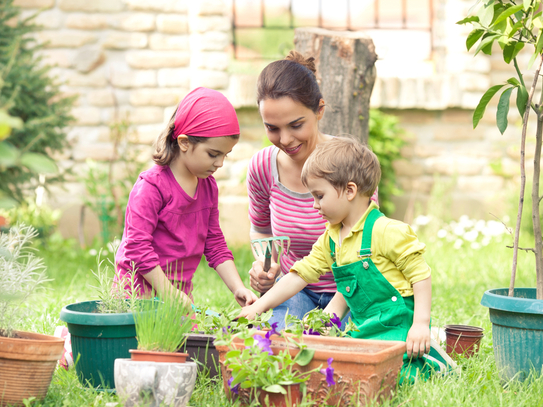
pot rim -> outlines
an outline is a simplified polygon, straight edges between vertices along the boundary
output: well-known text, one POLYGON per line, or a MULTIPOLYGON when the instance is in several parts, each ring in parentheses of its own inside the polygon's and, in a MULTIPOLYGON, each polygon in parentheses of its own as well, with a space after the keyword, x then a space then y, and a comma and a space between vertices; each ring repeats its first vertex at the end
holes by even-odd
MULTIPOLYGON (((96 309, 96 305, 101 301, 98 300, 89 300, 70 304, 63 307, 60 314, 60 319, 69 324, 79 325, 102 326, 135 325, 133 314, 132 312, 122 313, 100 313, 89 311, 78 310, 77 308, 90 309, 96 309)), ((140 300, 143 301, 155 301, 153 300, 140 300)))
POLYGON ((534 298, 510 297, 508 295, 508 288, 498 288, 485 291, 480 304, 489 308, 503 311, 523 313, 534 314, 543 314, 543 300, 538 300, 535 298, 536 288, 514 288, 514 294, 525 295, 534 298))

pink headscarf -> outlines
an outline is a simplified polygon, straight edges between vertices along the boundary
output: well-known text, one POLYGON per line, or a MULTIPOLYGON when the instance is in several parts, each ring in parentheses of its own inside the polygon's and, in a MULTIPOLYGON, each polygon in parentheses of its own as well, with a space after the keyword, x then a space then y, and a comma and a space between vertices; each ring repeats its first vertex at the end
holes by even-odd
POLYGON ((218 91, 202 87, 199 87, 190 92, 180 103, 177 110, 175 118, 175 127, 173 135, 174 139, 183 134, 192 136, 203 137, 217 137, 235 135, 240 134, 239 124, 236 113, 233 107, 226 97, 218 91))

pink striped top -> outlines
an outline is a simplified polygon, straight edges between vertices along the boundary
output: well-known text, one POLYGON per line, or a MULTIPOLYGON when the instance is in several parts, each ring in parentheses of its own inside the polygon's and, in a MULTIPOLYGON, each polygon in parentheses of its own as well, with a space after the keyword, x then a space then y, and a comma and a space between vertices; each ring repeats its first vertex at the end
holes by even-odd
MULTIPOLYGON (((290 250, 288 254, 282 254, 280 261, 282 274, 287 274, 294 263, 309 254, 313 245, 324 232, 326 222, 313 207, 313 196, 309 193, 299 193, 290 190, 280 183, 277 168, 277 156, 279 149, 273 145, 260 151, 253 156, 248 167, 247 178, 247 183, 249 199, 249 216, 252 231, 280 236, 290 236, 290 250)), ((316 293, 329 292, 335 292, 337 288, 331 271, 321 276, 318 283, 308 285, 307 287, 316 293)))

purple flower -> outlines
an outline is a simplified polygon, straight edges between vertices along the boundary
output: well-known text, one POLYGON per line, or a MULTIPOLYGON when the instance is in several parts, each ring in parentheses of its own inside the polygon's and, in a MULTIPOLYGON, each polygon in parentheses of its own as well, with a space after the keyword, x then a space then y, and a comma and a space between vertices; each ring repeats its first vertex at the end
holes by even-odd
POLYGON ((330 387, 336 384, 333 377, 334 373, 334 369, 331 367, 332 361, 333 363, 333 358, 329 358, 328 361, 328 367, 325 369, 321 369, 320 372, 326 376, 326 380, 328 387, 330 387))
POLYGON ((341 320, 334 312, 332 319, 331 317, 330 322, 334 325, 339 329, 340 329, 341 325, 341 320))
POLYGON ((255 335, 254 338, 257 343, 256 345, 260 348, 262 352, 268 352, 268 354, 273 355, 273 352, 270 347, 271 343, 271 341, 269 338, 260 336, 261 335, 255 335))
POLYGON ((319 332, 312 329, 313 328, 308 328, 310 329, 306 331, 305 329, 303 332, 303 334, 308 335, 320 335, 320 333, 319 332))
POLYGON ((278 335, 280 334, 276 329, 278 325, 278 322, 273 322, 271 326, 271 330, 266 333, 266 338, 268 338, 268 339, 274 334, 278 335))
POLYGON ((228 386, 233 393, 238 394, 239 394, 240 383, 239 383, 232 387, 231 385, 233 381, 233 377, 230 377, 227 382, 228 386))

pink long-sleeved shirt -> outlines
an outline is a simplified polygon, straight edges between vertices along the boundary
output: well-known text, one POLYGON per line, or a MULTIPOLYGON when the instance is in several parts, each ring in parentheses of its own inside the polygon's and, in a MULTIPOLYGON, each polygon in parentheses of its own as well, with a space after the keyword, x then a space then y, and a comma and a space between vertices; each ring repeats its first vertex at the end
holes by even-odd
POLYGON ((215 179, 211 176, 205 179, 200 179, 194 197, 190 197, 179 185, 169 167, 156 165, 150 169, 141 173, 130 194, 126 212, 125 225, 122 241, 116 256, 116 265, 120 276, 124 278, 131 269, 136 269, 136 283, 147 292, 152 286, 142 277, 159 265, 170 280, 187 293, 192 292, 192 278, 203 253, 212 269, 228 260, 233 260, 233 255, 227 246, 219 224, 218 197, 218 189, 215 179))

